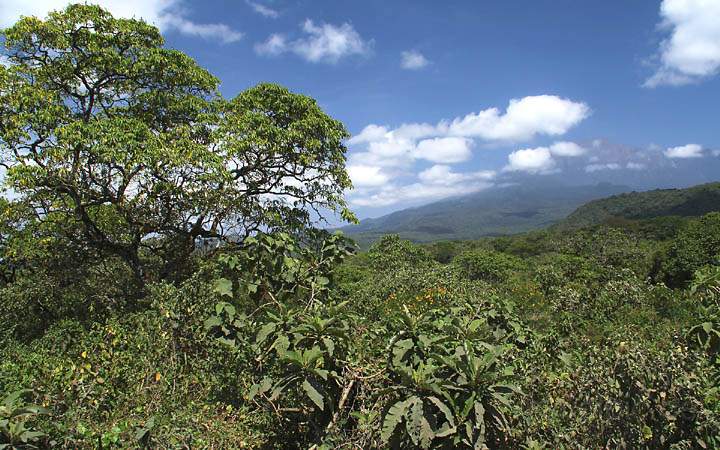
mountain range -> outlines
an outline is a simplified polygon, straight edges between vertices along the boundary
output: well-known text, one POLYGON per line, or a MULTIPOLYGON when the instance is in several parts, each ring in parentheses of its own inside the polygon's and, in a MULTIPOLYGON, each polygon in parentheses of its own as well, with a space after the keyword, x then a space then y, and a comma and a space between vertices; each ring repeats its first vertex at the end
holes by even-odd
POLYGON ((612 218, 641 219, 666 216, 698 216, 711 211, 720 211, 720 182, 709 183, 682 189, 659 189, 641 192, 636 192, 626 186, 608 183, 580 186, 569 186, 554 182, 539 182, 502 186, 464 196, 446 199, 421 206, 402 210, 381 217, 362 220, 359 224, 342 227, 342 231, 357 241, 364 248, 386 234, 398 234, 403 238, 418 242, 428 242, 444 240, 465 240, 519 233, 552 226, 562 229, 574 229, 605 222, 612 218))
POLYGON ((428 242, 442 240, 462 240, 513 234, 550 226, 565 218, 580 206, 590 201, 630 191, 630 187, 606 183, 582 186, 569 186, 552 182, 536 182, 502 186, 463 196, 446 199, 421 206, 398 211, 376 218, 364 219, 358 224, 340 228, 343 232, 353 238, 364 248, 385 234, 398 234, 403 238, 418 242, 428 242))

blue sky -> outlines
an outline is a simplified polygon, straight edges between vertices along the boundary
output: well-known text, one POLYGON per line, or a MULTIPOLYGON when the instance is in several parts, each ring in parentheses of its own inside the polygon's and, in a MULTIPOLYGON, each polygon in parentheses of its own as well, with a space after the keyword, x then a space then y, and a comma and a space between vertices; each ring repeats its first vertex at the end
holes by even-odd
MULTIPOLYGON (((560 0, 446 1, 274 1, 106 0, 98 1, 118 15, 143 17, 161 27, 169 45, 183 50, 221 79, 223 95, 230 97, 259 82, 272 81, 315 98, 330 115, 344 122, 354 136, 349 142, 349 171, 357 188, 347 196, 359 217, 375 216, 404 207, 533 177, 558 177, 574 184, 613 180, 637 187, 680 185, 720 178, 718 107, 720 87, 720 0, 594 1, 560 0)), ((66 3, 59 0, 0 0, 0 26, 6 26, 22 14, 41 15, 66 3)))

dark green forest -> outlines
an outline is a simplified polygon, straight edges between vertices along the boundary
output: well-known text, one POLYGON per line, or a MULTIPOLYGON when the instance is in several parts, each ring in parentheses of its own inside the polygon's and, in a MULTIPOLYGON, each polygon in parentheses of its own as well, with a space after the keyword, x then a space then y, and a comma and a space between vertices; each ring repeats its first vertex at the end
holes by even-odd
POLYGON ((387 234, 363 252, 348 237, 318 227, 317 215, 334 214, 355 222, 342 194, 352 186, 345 170, 347 130, 309 98, 273 84, 259 84, 228 100, 218 93, 218 80, 181 52, 165 48, 157 29, 141 21, 115 18, 97 6, 73 5, 42 20, 27 17, 2 33, 9 66, 0 65, 0 144, 6 192, 0 203, 0 449, 61 448, 209 448, 386 449, 720 448, 720 209, 716 184, 690 189, 618 196, 586 205, 557 226, 510 236, 418 244, 387 234))

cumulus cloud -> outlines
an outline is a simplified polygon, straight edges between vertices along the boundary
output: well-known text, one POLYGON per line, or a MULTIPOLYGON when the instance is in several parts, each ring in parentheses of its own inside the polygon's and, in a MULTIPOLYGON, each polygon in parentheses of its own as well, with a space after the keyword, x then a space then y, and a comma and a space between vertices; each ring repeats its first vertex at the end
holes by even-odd
MULTIPOLYGON (((189 18, 189 13, 182 0, 89 0, 88 3, 97 4, 107 9, 116 17, 140 18, 159 27, 163 31, 176 31, 183 34, 209 39, 214 39, 226 43, 234 42, 242 38, 243 34, 222 23, 197 23, 189 18)), ((61 9, 74 1, 56 0, 0 0, 0 28, 11 26, 22 16, 36 16, 44 19, 50 11, 61 9)))
POLYGON ((273 34, 264 42, 255 45, 255 51, 262 55, 277 55, 288 52, 293 53, 310 62, 317 63, 321 62, 333 64, 343 57, 354 55, 367 55, 371 52, 372 42, 365 41, 349 23, 345 23, 338 26, 325 23, 318 25, 308 18, 302 25, 302 29, 305 36, 294 40, 289 40, 282 34, 273 34))
POLYGON ((467 138, 448 137, 444 138, 436 138, 423 140, 419 142, 413 156, 433 162, 456 163, 466 161, 471 157, 472 153, 471 149, 473 142, 467 138))
POLYGON ((165 26, 171 29, 174 29, 184 34, 199 37, 206 39, 217 39, 225 43, 235 42, 241 39, 243 34, 232 29, 226 25, 218 23, 214 24, 200 24, 189 20, 181 16, 166 16, 162 19, 165 26))
POLYGON ((355 187, 372 187, 381 186, 387 184, 389 180, 389 176, 382 172, 382 167, 357 164, 352 164, 347 166, 347 171, 355 187))
POLYGON ((587 153, 587 149, 581 146, 576 143, 572 142, 560 141, 562 142, 557 142, 551 145, 550 150, 553 155, 564 157, 574 157, 581 156, 587 153))
POLYGON ((408 139, 435 136, 447 136, 477 138, 489 141, 527 141, 538 135, 547 135, 551 136, 564 134, 589 116, 590 110, 586 104, 550 95, 540 95, 511 100, 504 114, 497 108, 490 108, 448 121, 442 121, 435 125, 420 123, 405 124, 393 131, 386 127, 373 124, 367 126, 360 134, 349 141, 350 145, 380 140, 392 135, 401 134, 408 139))
POLYGON ((276 18, 280 16, 278 11, 260 3, 255 2, 248 0, 245 2, 257 13, 265 17, 270 18, 276 18))
POLYGON ((540 134, 554 136, 563 134, 589 116, 590 110, 586 104, 551 95, 540 95, 511 100, 504 114, 496 108, 487 109, 477 113, 471 113, 462 118, 458 118, 447 124, 448 134, 457 136, 474 137, 495 141, 527 141, 540 134))
POLYGON ((517 171, 535 174, 543 174, 555 171, 555 161, 552 157, 550 149, 546 147, 538 147, 536 148, 531 148, 518 150, 513 152, 508 155, 508 163, 503 170, 513 172, 517 171))
MULTIPOLYGON (((407 123, 394 128, 376 124, 367 125, 360 133, 347 141, 350 148, 349 165, 374 167, 373 171, 356 172, 355 178, 364 180, 357 185, 366 188, 349 195, 356 206, 383 206, 402 201, 429 200, 476 191, 488 187, 491 172, 458 173, 451 170, 449 165, 470 160, 475 141, 496 142, 528 141, 539 135, 554 136, 564 134, 591 114, 586 104, 551 95, 539 95, 510 100, 505 112, 496 107, 435 123, 407 123), (417 174, 418 182, 402 185, 395 184, 394 180, 405 179, 412 173, 413 166, 419 159, 437 164, 417 174), (388 177, 387 184, 382 184, 380 174, 388 177)), ((560 141, 549 146, 517 150, 509 156, 505 172, 518 171, 541 174, 557 171, 555 158, 567 158, 581 156, 588 151, 574 142, 560 141)))
POLYGON ((522 149, 515 151, 508 155, 508 163, 503 170, 507 172, 524 172, 534 174, 544 174, 553 173, 557 171, 555 157, 570 158, 581 156, 588 152, 585 148, 574 142, 562 141, 554 143, 548 147, 541 147, 522 149))
POLYGON ((405 69, 412 70, 417 70, 427 66, 429 62, 423 54, 419 52, 414 50, 404 51, 401 54, 401 67, 405 69))
POLYGON ((662 19, 661 28, 669 32, 669 36, 661 42, 659 53, 659 66, 655 72, 645 83, 645 87, 655 87, 661 85, 681 85, 695 82, 717 74, 720 70, 720 2, 716 0, 663 0, 660 9, 662 19))
POLYGON ((687 144, 687 145, 669 148, 664 151, 665 157, 673 159, 679 159, 698 158, 703 157, 703 150, 701 145, 695 144, 687 144))
MULTIPOLYGON (((358 163, 388 167, 408 165, 416 159, 425 159, 433 162, 450 164, 467 160, 471 157, 471 149, 474 139, 489 141, 518 141, 529 140, 538 135, 557 135, 564 134, 590 114, 588 105, 554 96, 543 95, 511 100, 507 109, 503 114, 498 108, 490 108, 477 113, 471 113, 449 121, 445 120, 433 125, 426 123, 408 123, 393 129, 375 124, 368 125, 357 135, 348 140, 348 145, 353 149, 352 158, 358 163)), ((585 153, 585 149, 577 144, 563 141, 554 144, 547 151, 559 156, 578 156, 585 153)))

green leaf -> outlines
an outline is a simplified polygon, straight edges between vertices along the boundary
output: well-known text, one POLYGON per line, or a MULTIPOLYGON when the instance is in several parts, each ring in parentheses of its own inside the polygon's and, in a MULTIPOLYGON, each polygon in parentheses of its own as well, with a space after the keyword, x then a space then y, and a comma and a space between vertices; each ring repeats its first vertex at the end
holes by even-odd
POLYGON ((24 389, 25 390, 20 390, 12 392, 5 396, 2 401, 2 405, 9 408, 13 406, 18 399, 24 395, 32 392, 32 390, 24 389))
POLYGON ((302 387, 310 399, 317 405, 320 410, 324 410, 324 404, 323 397, 307 380, 303 380, 302 387))
POLYGON ((381 438, 384 442, 388 442, 392 436, 395 430, 402 420, 408 405, 407 400, 397 402, 390 407, 384 418, 381 433, 381 438))
POLYGON ((422 399, 415 397, 411 400, 410 412, 407 425, 408 432, 414 444, 419 446, 424 449, 428 449, 429 448, 434 437, 434 433, 424 414, 424 407, 422 399))
POLYGON ((334 342, 332 339, 328 338, 323 338, 322 340, 326 347, 329 355, 333 357, 335 346, 334 342))
POLYGON ((308 366, 314 363, 323 356, 323 351, 318 347, 316 346, 303 352, 302 357, 303 365, 308 366))
POLYGON ((217 327, 221 326, 223 322, 221 318, 217 316, 209 316, 204 322, 204 326, 205 330, 210 330, 217 327))
POLYGON ((247 396, 248 401, 252 401, 257 395, 263 394, 270 390, 272 386, 272 380, 268 377, 264 377, 262 381, 253 385, 250 389, 247 396))
POLYGON ((475 443, 474 447, 477 449, 482 448, 485 442, 485 434, 486 430, 485 419, 485 409, 483 405, 480 401, 474 402, 475 420, 475 428, 478 432, 478 437, 475 443))
POLYGON ((438 398, 434 396, 430 396, 426 398, 435 405, 443 414, 445 416, 449 426, 454 427, 455 423, 454 417, 449 407, 443 402, 438 398))
POLYGON ((270 322, 262 326, 256 337, 256 343, 259 344, 265 341, 270 334, 276 329, 276 323, 270 322))
POLYGON ((225 278, 220 278, 215 281, 214 292, 218 293, 219 295, 224 296, 233 297, 233 286, 232 281, 225 278))

